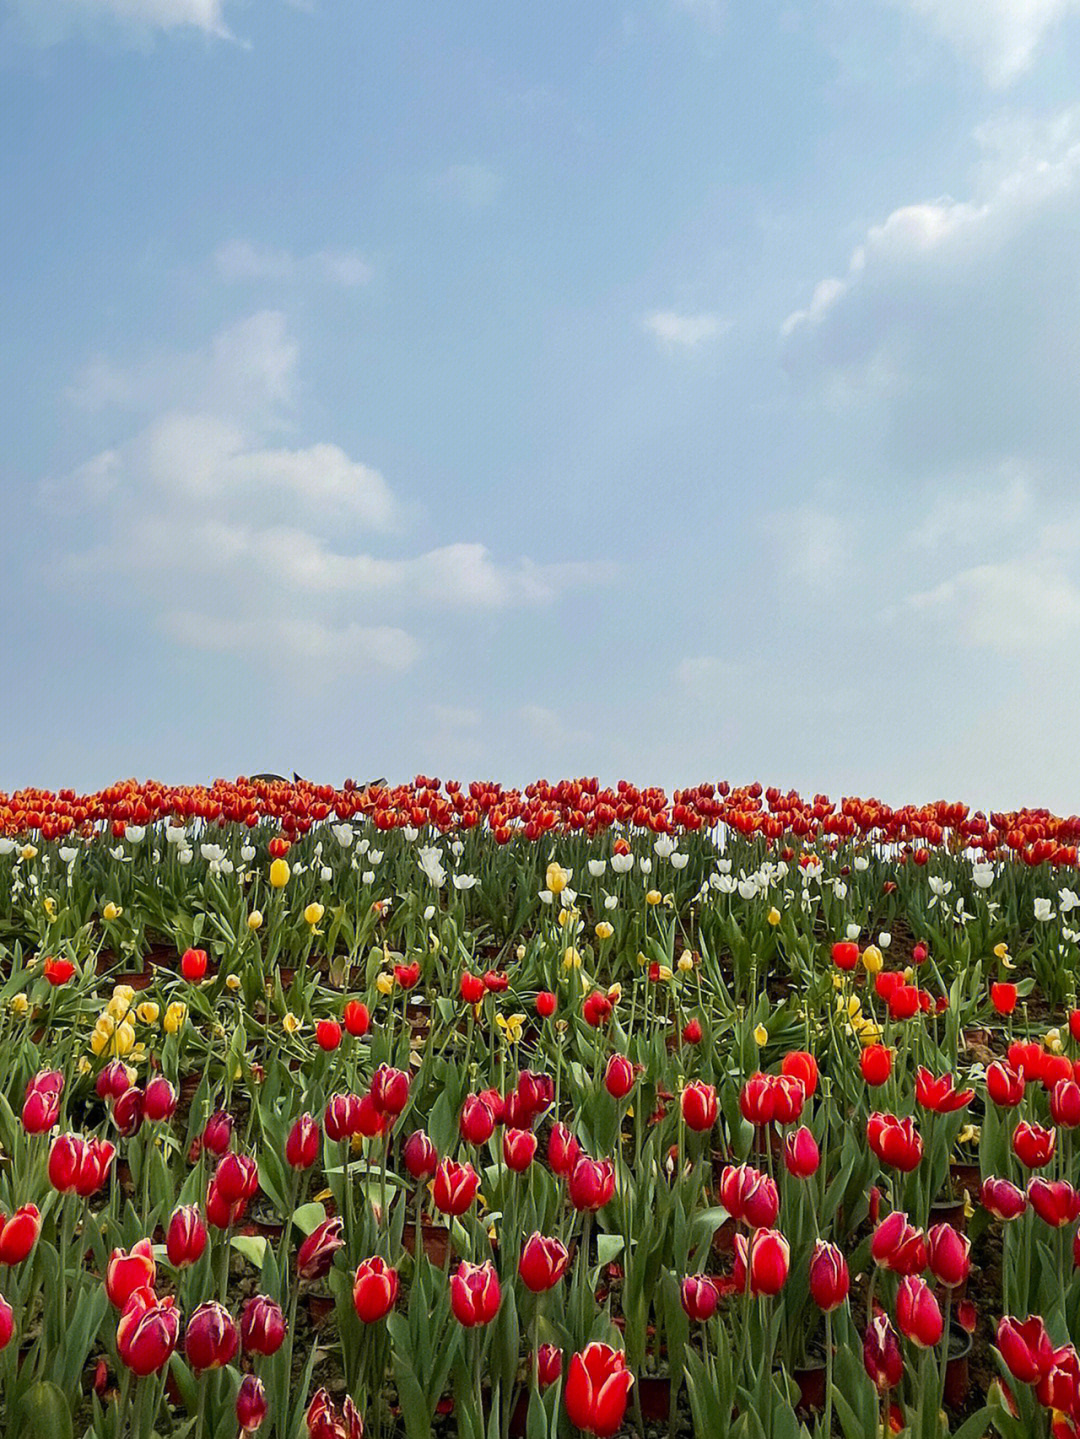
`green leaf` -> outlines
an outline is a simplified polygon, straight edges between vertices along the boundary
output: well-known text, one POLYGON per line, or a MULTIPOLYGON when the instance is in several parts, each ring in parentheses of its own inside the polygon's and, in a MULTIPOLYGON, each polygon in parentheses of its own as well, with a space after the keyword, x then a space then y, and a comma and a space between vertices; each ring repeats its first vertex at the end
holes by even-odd
POLYGON ((57 1385, 47 1380, 41 1380, 32 1385, 23 1397, 18 1407, 20 1420, 18 1432, 22 1439, 72 1439, 73 1432, 72 1413, 63 1393, 57 1385))
POLYGON ((230 1240, 231 1244, 250 1264, 261 1270, 264 1262, 267 1246, 267 1240, 264 1236, 244 1235, 233 1235, 230 1240))
POLYGON ((602 1233, 597 1236, 597 1252, 599 1265, 603 1265, 613 1262, 617 1255, 623 1251, 625 1241, 623 1235, 602 1233))

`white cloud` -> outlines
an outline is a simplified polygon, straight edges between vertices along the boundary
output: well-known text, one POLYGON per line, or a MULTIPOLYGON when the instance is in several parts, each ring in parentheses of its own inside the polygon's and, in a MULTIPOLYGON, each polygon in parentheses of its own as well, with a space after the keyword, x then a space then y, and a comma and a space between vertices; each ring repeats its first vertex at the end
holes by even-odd
POLYGON ((1080 10, 1079 0, 891 0, 892 4, 901 8, 923 23, 936 35, 981 69, 991 85, 1000 86, 1008 84, 1030 67, 1036 51, 1044 39, 1066 15, 1080 10))
POLYGON ((667 351, 695 349, 730 329, 730 324, 714 313, 704 312, 690 314, 661 309, 645 317, 642 323, 645 330, 653 336, 661 347, 667 351))
POLYGON ((1025 655, 1038 651, 1055 651, 1074 644, 1080 635, 1080 585, 1062 566, 1043 554, 1034 553, 1018 559, 974 566, 930 589, 913 594, 907 601, 908 610, 933 622, 937 637, 1004 655, 1025 655))
POLYGON ((225 17, 225 0, 10 0, 11 9, 22 34, 35 44, 56 44, 75 31, 94 32, 104 26, 142 40, 158 32, 191 29, 211 38, 233 39, 225 17))
POLYGON ((431 188, 435 194, 469 208, 480 209, 492 204, 500 191, 502 183, 501 176, 494 170, 480 161, 450 164, 432 179, 431 188))
POLYGON ((324 249, 305 256, 297 256, 288 251, 258 246, 238 237, 219 247, 213 258, 220 277, 229 282, 301 282, 307 280, 348 288, 362 287, 374 277, 372 267, 357 251, 324 249))
POLYGON ((431 706, 431 718, 441 726, 451 730, 467 730, 478 729, 482 723, 482 712, 474 707, 455 706, 437 703, 431 706))
POLYGON ((946 545, 955 548, 973 546, 983 549, 999 537, 1009 536, 1033 513, 1034 501, 1030 479, 1023 466, 1005 463, 996 477, 980 477, 978 482, 968 482, 957 488, 935 490, 921 519, 911 532, 910 541, 914 547, 930 551, 946 545))
POLYGON ((789 576, 802 583, 823 588, 843 579, 853 548, 853 542, 848 528, 838 516, 814 504, 804 504, 790 509, 775 512, 766 517, 763 525, 769 544, 778 551, 783 569, 789 576))
POLYGON ((162 616, 162 627, 167 635, 185 647, 212 652, 246 654, 261 662, 295 665, 305 671, 304 678, 310 678, 310 670, 326 669, 334 673, 382 669, 402 673, 414 664, 421 651, 415 638, 402 629, 386 626, 367 627, 354 622, 335 626, 308 619, 296 619, 285 616, 241 619, 187 610, 169 610, 162 616))
POLYGON ((544 748, 563 750, 586 744, 592 738, 587 732, 568 726, 565 717, 550 707, 534 704, 526 704, 519 709, 518 717, 525 725, 535 741, 544 748))

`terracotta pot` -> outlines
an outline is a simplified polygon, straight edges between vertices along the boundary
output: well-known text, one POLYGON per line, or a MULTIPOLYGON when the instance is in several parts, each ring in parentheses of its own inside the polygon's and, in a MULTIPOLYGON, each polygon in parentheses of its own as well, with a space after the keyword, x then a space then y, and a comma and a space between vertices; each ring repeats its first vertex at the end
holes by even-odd
POLYGON ((669 1415, 671 1399, 671 1377, 647 1376, 638 1379, 639 1393, 642 1417, 649 1421, 666 1421, 669 1415))
POLYGON ((309 1317, 313 1325, 321 1325, 333 1314, 335 1307, 334 1296, 318 1294, 309 1294, 306 1299, 309 1317))
POLYGON ((714 1233, 713 1238, 713 1248, 716 1252, 724 1254, 732 1252, 734 1248, 734 1242, 736 1231, 736 1222, 730 1218, 724 1221, 714 1233))
MULTIPOLYGON (((448 1227, 429 1223, 425 1221, 422 1225, 422 1243, 425 1256, 434 1267, 441 1268, 446 1265, 448 1250, 452 1255, 452 1247, 450 1243, 450 1231, 448 1227)), ((415 1258, 415 1224, 406 1224, 403 1234, 403 1243, 407 1252, 415 1258)))
POLYGON ((963 1408, 970 1391, 969 1357, 973 1344, 972 1336, 954 1322, 950 1327, 949 1356, 946 1367, 944 1393, 945 1403, 954 1410, 963 1408))
POLYGON ((982 1177, 979 1165, 967 1163, 953 1162, 950 1166, 950 1179, 954 1194, 962 1194, 966 1190, 973 1200, 977 1198, 981 1189, 982 1177))
POLYGON ((939 1201, 931 1205, 929 1226, 945 1223, 962 1232, 966 1231, 967 1223, 963 1199, 939 1201))
POLYGON ((510 1439, 523 1439, 527 1432, 527 1420, 530 1397, 529 1389, 524 1389, 519 1395, 510 1416, 508 1432, 510 1439))
POLYGON ((827 1374, 824 1359, 820 1361, 792 1371, 792 1377, 799 1390, 798 1408, 804 1410, 821 1411, 825 1408, 827 1374))

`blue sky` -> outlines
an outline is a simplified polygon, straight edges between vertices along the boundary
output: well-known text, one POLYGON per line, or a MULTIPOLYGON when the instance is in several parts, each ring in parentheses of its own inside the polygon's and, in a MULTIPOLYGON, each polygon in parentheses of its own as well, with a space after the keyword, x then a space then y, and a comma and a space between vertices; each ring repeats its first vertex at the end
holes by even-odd
POLYGON ((1080 0, 643 0, 623 5, 361 4, 330 0, 0 0, 0 589, 8 716, 0 735, 0 784, 98 785, 125 774, 192 780, 270 768, 325 777, 494 776, 509 782, 575 772, 673 785, 722 776, 916 801, 940 796, 1080 810, 1080 757, 1073 739, 1080 685, 1080 0))

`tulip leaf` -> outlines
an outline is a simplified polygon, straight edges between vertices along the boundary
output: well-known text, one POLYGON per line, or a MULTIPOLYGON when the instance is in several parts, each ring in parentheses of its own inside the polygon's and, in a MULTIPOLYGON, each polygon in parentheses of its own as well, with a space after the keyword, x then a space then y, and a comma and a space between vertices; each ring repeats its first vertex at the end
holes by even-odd
POLYGON ((47 1380, 41 1380, 31 1385, 23 1396, 19 1405, 19 1435, 27 1439, 71 1439, 73 1429, 71 1408, 59 1386, 47 1380))
POLYGON ((602 1266, 612 1262, 623 1251, 625 1243, 623 1235, 601 1233, 596 1236, 598 1263, 602 1266))
POLYGON ((252 1265, 261 1270, 264 1261, 267 1245, 267 1241, 264 1236, 250 1235, 234 1235, 231 1239, 231 1245, 245 1259, 252 1265))
POLYGON ((306 1235, 310 1235, 327 1217, 324 1205, 316 1200, 300 1206, 293 1211, 292 1222, 306 1235))

